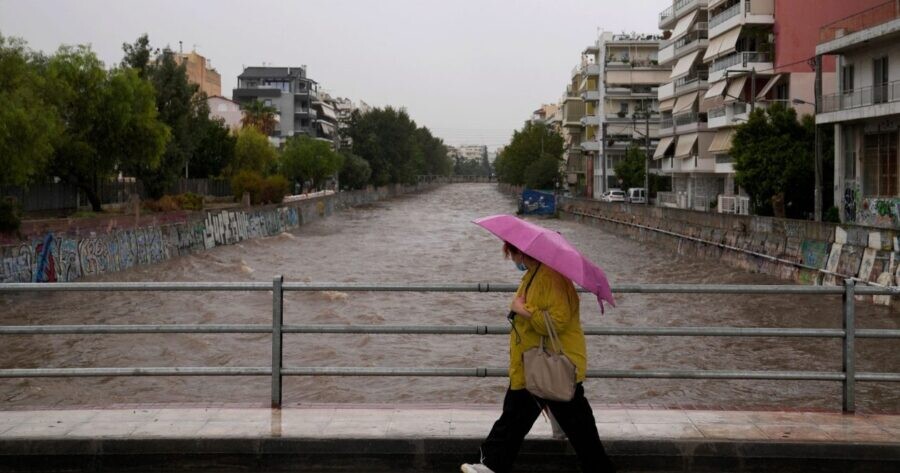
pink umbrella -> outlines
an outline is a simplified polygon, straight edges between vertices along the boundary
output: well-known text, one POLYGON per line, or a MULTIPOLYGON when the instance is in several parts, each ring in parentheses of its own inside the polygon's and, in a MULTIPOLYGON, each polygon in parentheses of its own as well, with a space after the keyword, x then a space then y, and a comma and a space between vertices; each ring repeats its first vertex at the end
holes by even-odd
POLYGON ((615 307, 615 302, 604 271, 579 252, 559 233, 534 224, 511 215, 502 214, 477 219, 472 222, 489 231, 503 240, 513 245, 529 256, 552 268, 597 296, 602 313, 604 300, 615 307))

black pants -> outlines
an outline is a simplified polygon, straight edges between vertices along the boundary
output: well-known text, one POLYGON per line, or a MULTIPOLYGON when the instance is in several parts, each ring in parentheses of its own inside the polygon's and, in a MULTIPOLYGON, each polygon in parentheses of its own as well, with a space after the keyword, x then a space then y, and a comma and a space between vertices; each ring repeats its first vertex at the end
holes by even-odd
POLYGON ((591 407, 584 396, 583 386, 579 382, 573 400, 566 402, 545 400, 534 396, 526 390, 506 390, 502 415, 495 423, 491 431, 481 448, 481 462, 497 473, 506 473, 510 471, 524 439, 544 406, 547 406, 569 439, 577 455, 583 472, 590 473, 615 471, 614 467, 607 456, 600 441, 591 407))

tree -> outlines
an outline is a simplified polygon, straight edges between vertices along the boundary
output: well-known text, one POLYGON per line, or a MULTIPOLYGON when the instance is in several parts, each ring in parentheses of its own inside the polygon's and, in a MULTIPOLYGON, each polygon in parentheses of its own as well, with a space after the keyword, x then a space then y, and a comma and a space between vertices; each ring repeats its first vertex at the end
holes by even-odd
POLYGON ((343 156, 333 151, 329 143, 302 135, 297 135, 287 140, 281 159, 280 168, 282 175, 295 182, 301 182, 311 181, 315 188, 319 189, 327 178, 338 173, 343 166, 344 160, 343 156))
POLYGON ((734 158, 735 182, 744 188, 749 195, 754 209, 758 214, 806 218, 812 210, 813 204, 814 170, 814 120, 808 116, 803 117, 803 123, 798 121, 796 111, 779 104, 775 104, 765 109, 759 108, 751 113, 747 122, 736 127, 730 154, 734 158))
POLYGON ((254 171, 261 174, 267 174, 275 166, 277 159, 277 150, 269 143, 268 138, 256 129, 251 127, 243 129, 238 133, 235 146, 234 157, 226 172, 231 175, 236 174, 241 170, 254 171))
POLYGON ((274 134, 276 122, 276 109, 259 100, 255 100, 241 105, 244 112, 242 119, 242 127, 254 127, 265 135, 270 136, 274 134))
POLYGON ((368 184, 371 176, 371 168, 368 162, 364 159, 346 151, 342 153, 344 157, 344 164, 339 175, 339 180, 342 186, 352 189, 362 189, 368 184))
POLYGON ((416 134, 418 145, 423 152, 424 168, 421 174, 432 175, 450 175, 454 164, 447 154, 447 149, 442 140, 433 136, 427 127, 421 127, 416 130, 416 134))
POLYGON ((155 49, 151 48, 148 35, 145 33, 136 40, 134 44, 123 43, 122 47, 125 54, 122 64, 122 68, 131 68, 136 70, 140 78, 147 78, 147 73, 151 58, 159 54, 159 48, 155 49))
POLYGON ((622 183, 622 187, 626 189, 634 187, 643 187, 645 175, 645 152, 638 146, 633 145, 628 147, 625 158, 617 163, 614 169, 615 175, 622 183))
POLYGON ((27 49, 23 41, 15 39, 6 39, 0 35, 0 170, 0 185, 24 185, 38 178, 45 168, 53 153, 53 144, 62 132, 63 125, 56 109, 44 99, 43 92, 45 91, 44 76, 38 72, 33 53, 27 49))
POLYGON ((153 88, 147 81, 140 79, 134 70, 126 69, 105 70, 102 63, 87 46, 68 47, 63 46, 47 61, 44 72, 48 99, 59 112, 65 127, 55 144, 50 172, 65 182, 78 186, 85 194, 95 211, 101 211, 101 203, 98 191, 101 181, 112 177, 117 170, 143 169, 155 169, 170 137, 168 128, 158 120, 153 88))
POLYGON ((559 134, 540 123, 536 124, 529 121, 525 123, 523 128, 514 132, 510 143, 497 158, 495 162, 495 168, 500 181, 515 185, 522 185, 526 184, 525 173, 526 169, 533 163, 547 156, 558 161, 563 157, 563 139, 559 134))
POLYGON ((426 155, 423 151, 416 133, 417 127, 405 111, 387 107, 383 109, 377 108, 363 115, 356 111, 351 115, 347 132, 352 141, 352 152, 366 160, 370 165, 372 174, 371 179, 375 186, 398 183, 414 184, 417 176, 426 172, 426 155))
POLYGON ((235 156, 235 148, 237 139, 225 124, 223 119, 205 119, 197 122, 199 138, 194 154, 190 161, 190 175, 206 177, 218 176, 222 175, 235 156))
POLYGON ((528 165, 524 172, 524 183, 526 187, 534 189, 554 189, 559 180, 560 176, 559 168, 561 160, 546 154, 539 159, 528 165))

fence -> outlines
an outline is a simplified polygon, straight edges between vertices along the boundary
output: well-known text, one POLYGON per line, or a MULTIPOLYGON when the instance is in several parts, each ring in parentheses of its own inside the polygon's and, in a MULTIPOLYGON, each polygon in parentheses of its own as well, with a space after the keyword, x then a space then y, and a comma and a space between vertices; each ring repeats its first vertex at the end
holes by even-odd
POLYGON ((819 43, 823 43, 875 26, 879 25, 900 17, 900 4, 895 0, 891 0, 882 4, 833 22, 820 28, 819 33, 819 43))
MULTIPOLYGON (((0 196, 12 196, 21 206, 25 212, 50 210, 72 209, 89 204, 86 195, 75 186, 63 183, 43 183, 22 187, 13 186, 7 187, 0 187, 0 196)), ((185 179, 181 178, 168 188, 166 193, 173 195, 189 192, 206 196, 224 197, 232 195, 230 183, 227 179, 185 179)), ((136 194, 143 198, 148 197, 143 185, 140 181, 120 181, 102 181, 97 188, 97 194, 102 205, 127 203, 130 196, 136 194)))
MULTIPOLYGON (((272 324, 221 324, 59 325, 0 326, 0 335, 103 334, 184 334, 271 333, 272 366, 224 367, 156 367, 0 369, 0 378, 160 376, 271 376, 271 403, 274 408, 282 405, 282 380, 284 376, 401 376, 424 377, 507 377, 507 368, 306 367, 285 366, 282 347, 284 334, 382 334, 509 335, 509 326, 387 325, 284 325, 283 320, 283 296, 285 291, 443 292, 514 292, 518 286, 510 284, 387 284, 285 283, 282 276, 276 276, 272 283, 258 282, 229 283, 224 282, 50 283, 0 284, 0 292, 115 291, 251 291, 272 293, 272 324)), ((848 278, 843 286, 646 284, 642 285, 620 285, 613 287, 613 293, 654 294, 727 294, 842 295, 843 326, 839 329, 807 328, 673 327, 584 327, 585 336, 624 336, 781 337, 837 338, 842 340, 842 371, 644 370, 588 370, 587 376, 596 378, 840 381, 842 385, 842 410, 847 413, 855 411, 855 385, 857 381, 900 382, 900 373, 856 372, 855 339, 860 338, 900 339, 900 330, 872 329, 855 329, 855 295, 899 295, 900 291, 888 288, 864 286, 856 287, 854 280, 848 278)))

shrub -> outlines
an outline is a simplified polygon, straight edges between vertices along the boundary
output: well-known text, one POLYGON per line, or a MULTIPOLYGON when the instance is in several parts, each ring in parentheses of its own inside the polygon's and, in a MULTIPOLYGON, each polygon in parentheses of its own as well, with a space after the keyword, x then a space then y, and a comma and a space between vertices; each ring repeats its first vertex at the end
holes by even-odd
POLYGON ((265 203, 281 203, 285 195, 289 193, 290 184, 284 176, 278 175, 273 175, 265 179, 262 184, 260 200, 265 203))
POLYGON ((189 193, 184 193, 177 196, 175 198, 180 208, 184 210, 203 210, 203 196, 196 194, 188 192, 189 193))
POLYGON ((158 212, 166 212, 179 210, 180 208, 178 200, 174 197, 167 195, 165 195, 157 200, 148 200, 143 203, 143 207, 149 211, 158 212))
POLYGON ((233 193, 238 201, 242 199, 244 192, 249 192, 252 204, 258 204, 261 200, 261 192, 264 179, 259 172, 245 170, 239 172, 232 178, 231 185, 233 193))
POLYGON ((18 232, 21 224, 21 220, 18 207, 15 200, 11 197, 4 198, 0 198, 0 233, 13 233, 18 232))
POLYGON ((828 222, 836 223, 840 223, 840 219, 839 210, 837 207, 832 206, 826 211, 823 217, 823 221, 828 222))

